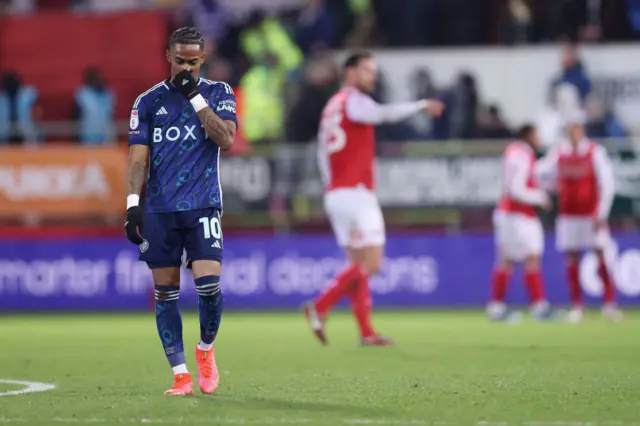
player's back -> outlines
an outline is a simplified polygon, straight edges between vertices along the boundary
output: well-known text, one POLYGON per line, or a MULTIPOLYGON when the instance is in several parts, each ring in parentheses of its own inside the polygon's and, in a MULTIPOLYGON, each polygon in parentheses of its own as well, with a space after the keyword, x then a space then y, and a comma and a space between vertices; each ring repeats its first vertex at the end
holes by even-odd
MULTIPOLYGON (((191 210, 210 207, 222 209, 222 192, 219 179, 219 161, 220 149, 207 135, 194 109, 187 99, 172 85, 165 80, 139 96, 134 105, 131 120, 130 144, 148 144, 150 151, 150 162, 147 192, 146 211, 152 213, 191 210)), ((226 84, 200 79, 198 86, 202 95, 216 112, 232 108, 235 115, 235 102, 231 88, 226 84)))
POLYGON ((324 183, 327 190, 343 188, 363 187, 372 190, 374 186, 374 176, 373 171, 375 152, 375 133, 373 125, 353 121, 349 118, 348 109, 348 103, 353 102, 357 103, 358 98, 368 96, 354 88, 344 88, 338 92, 329 100, 322 113, 318 138, 319 142, 319 162, 324 183))
POLYGON ((513 185, 513 180, 518 178, 517 175, 520 168, 527 170, 526 181, 525 186, 531 189, 538 188, 537 180, 534 172, 536 157, 532 148, 522 141, 513 141, 507 147, 504 152, 502 162, 502 193, 496 209, 505 212, 523 214, 529 216, 537 216, 535 209, 532 205, 524 203, 515 199, 510 192, 510 186, 513 185))

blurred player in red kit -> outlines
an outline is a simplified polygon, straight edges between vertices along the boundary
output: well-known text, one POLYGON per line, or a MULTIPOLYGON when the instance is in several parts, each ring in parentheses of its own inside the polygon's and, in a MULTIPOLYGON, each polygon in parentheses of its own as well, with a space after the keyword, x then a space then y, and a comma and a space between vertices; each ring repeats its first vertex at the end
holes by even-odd
POLYGON ((313 301, 305 304, 304 311, 316 336, 325 345, 327 341, 324 328, 325 318, 336 303, 345 297, 350 299, 352 310, 358 323, 362 345, 390 345, 392 341, 377 334, 371 323, 372 304, 368 281, 370 276, 380 271, 385 241, 385 229, 383 215, 374 191, 375 125, 404 120, 422 111, 438 117, 442 112, 444 107, 440 101, 430 100, 382 105, 375 102, 370 96, 376 87, 377 75, 376 63, 368 52, 350 54, 344 65, 343 87, 329 101, 322 112, 319 135, 319 161, 325 187, 324 206, 338 243, 347 253, 348 265, 340 271, 331 285, 313 301))
POLYGON ((556 245, 558 250, 566 254, 566 266, 571 300, 573 307, 567 318, 570 322, 580 322, 584 315, 579 275, 579 263, 581 251, 595 250, 599 261, 599 274, 604 287, 604 302, 602 313, 605 318, 614 321, 622 320, 622 314, 615 302, 615 289, 613 280, 605 258, 605 251, 612 242, 607 221, 615 194, 613 168, 605 149, 585 136, 583 115, 578 115, 568 122, 567 131, 568 140, 550 151, 537 165, 537 173, 542 180, 552 182, 551 186, 557 190, 559 202, 556 226, 556 245))
POLYGON ((534 126, 527 123, 519 130, 519 140, 508 145, 503 156, 502 187, 502 195, 494 212, 494 225, 497 259, 492 278, 491 299, 487 307, 487 314, 492 321, 514 322, 520 319, 520 314, 509 310, 504 301, 515 263, 523 262, 525 283, 532 303, 531 313, 534 318, 539 320, 554 319, 557 315, 546 300, 540 262, 544 247, 543 227, 537 213, 536 208, 548 210, 552 207, 547 193, 540 188, 535 175, 536 151, 539 146, 538 134, 534 126))

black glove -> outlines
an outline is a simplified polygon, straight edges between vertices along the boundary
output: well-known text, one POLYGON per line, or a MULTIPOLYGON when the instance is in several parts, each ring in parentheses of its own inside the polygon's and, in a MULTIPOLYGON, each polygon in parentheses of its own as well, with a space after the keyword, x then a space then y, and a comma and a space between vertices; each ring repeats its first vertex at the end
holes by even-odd
POLYGON ((196 96, 200 93, 198 89, 197 83, 190 71, 184 70, 174 76, 171 82, 179 91, 183 96, 189 100, 193 99, 196 96))
POLYGON ((143 219, 143 215, 144 209, 140 206, 134 206, 127 209, 126 214, 126 219, 124 227, 127 239, 134 244, 139 245, 143 243, 143 240, 139 232, 142 228, 143 219))

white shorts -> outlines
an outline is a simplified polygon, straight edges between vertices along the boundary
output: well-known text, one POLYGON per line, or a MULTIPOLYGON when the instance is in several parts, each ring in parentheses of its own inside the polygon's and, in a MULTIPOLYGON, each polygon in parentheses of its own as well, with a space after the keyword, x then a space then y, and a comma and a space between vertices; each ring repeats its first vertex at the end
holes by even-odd
POLYGON ((357 188, 340 188, 325 193, 324 200, 325 210, 329 219, 338 243, 341 247, 358 248, 373 246, 383 246, 385 242, 385 225, 381 209, 375 194, 367 189, 357 188))
POLYGON ((536 255, 539 256, 543 253, 544 247, 544 237, 542 224, 538 218, 528 216, 516 213, 509 213, 497 210, 493 213, 493 218, 495 241, 496 247, 500 257, 504 259, 517 262, 522 261, 527 257, 536 255))
POLYGON ((590 216, 567 216, 559 215, 556 221, 556 247, 558 251, 562 252, 581 251, 606 248, 612 241, 609 229, 606 228, 596 231, 594 218, 590 216))

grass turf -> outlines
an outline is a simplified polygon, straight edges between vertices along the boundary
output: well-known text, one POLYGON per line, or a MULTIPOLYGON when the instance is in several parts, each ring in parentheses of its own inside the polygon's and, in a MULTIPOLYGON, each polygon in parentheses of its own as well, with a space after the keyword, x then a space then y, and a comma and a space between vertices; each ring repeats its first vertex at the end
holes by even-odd
MULTIPOLYGON (((358 348, 353 322, 347 314, 334 314, 328 325, 330 346, 323 348, 313 339, 305 321, 299 314, 226 314, 217 343, 217 358, 222 383, 214 396, 166 397, 161 393, 171 385, 172 376, 157 336, 153 314, 60 316, 0 316, 0 378, 56 384, 53 391, 0 397, 0 423, 34 424, 104 424, 152 423, 173 424, 297 424, 320 425, 359 424, 400 425, 475 425, 483 421, 515 425, 560 421, 599 424, 640 424, 640 312, 628 313, 624 323, 614 325, 603 322, 595 312, 581 325, 523 323, 515 326, 489 324, 479 312, 376 312, 376 326, 397 340, 397 347, 358 348)), ((199 331, 197 317, 192 313, 183 315, 188 367, 195 373, 193 350, 199 331)), ((21 389, 18 385, 0 384, 0 391, 21 389)))

